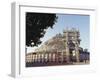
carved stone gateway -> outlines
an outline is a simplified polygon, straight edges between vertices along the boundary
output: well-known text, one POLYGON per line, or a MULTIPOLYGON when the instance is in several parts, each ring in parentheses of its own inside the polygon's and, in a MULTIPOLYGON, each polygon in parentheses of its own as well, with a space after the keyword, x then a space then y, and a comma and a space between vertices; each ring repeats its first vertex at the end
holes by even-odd
POLYGON ((75 56, 77 62, 79 62, 79 50, 80 38, 79 40, 80 35, 79 30, 77 30, 74 28, 70 29, 67 29, 63 31, 64 37, 65 41, 64 39, 66 46, 66 54, 68 63, 70 61, 71 61, 72 56, 75 56))

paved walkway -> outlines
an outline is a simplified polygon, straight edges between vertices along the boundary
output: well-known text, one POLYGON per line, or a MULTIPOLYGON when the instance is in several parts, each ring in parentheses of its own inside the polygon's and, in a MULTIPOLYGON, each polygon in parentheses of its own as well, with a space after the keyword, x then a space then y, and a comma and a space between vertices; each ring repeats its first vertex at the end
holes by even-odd
POLYGON ((26 67, 35 67, 48 66, 52 66, 65 65, 80 65, 89 64, 89 61, 85 62, 69 62, 71 63, 63 62, 64 63, 60 62, 46 62, 48 63, 44 62, 46 63, 40 63, 42 62, 38 63, 37 62, 35 63, 28 63, 27 62, 26 67))

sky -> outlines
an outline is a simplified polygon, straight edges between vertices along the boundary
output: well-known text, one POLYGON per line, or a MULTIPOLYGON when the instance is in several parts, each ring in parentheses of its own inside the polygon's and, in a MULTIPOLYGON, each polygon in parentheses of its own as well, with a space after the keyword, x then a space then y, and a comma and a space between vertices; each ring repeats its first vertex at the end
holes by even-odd
MULTIPOLYGON (((63 29, 64 30, 67 28, 72 29, 70 28, 74 28, 79 29, 80 33, 80 40, 81 38, 80 47, 82 47, 84 50, 85 48, 88 49, 89 52, 90 48, 89 47, 90 43, 89 45, 90 41, 89 38, 90 40, 90 30, 89 32, 90 28, 90 16, 88 15, 82 15, 68 14, 57 14, 58 17, 57 22, 58 23, 55 23, 54 27, 53 25, 53 30, 52 28, 48 28, 46 32, 46 33, 42 39, 41 37, 42 43, 42 44, 38 46, 39 47, 46 41, 50 39, 54 36, 59 33, 63 33, 63 29)), ((37 47, 32 47, 28 47, 27 52, 31 52, 35 50, 37 47)))

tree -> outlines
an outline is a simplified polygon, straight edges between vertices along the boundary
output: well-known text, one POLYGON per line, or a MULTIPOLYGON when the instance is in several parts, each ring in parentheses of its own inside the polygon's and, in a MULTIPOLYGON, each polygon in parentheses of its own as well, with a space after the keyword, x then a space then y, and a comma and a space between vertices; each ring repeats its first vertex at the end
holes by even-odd
POLYGON ((88 49, 84 49, 84 52, 88 52, 88 49))
POLYGON ((42 13, 35 13, 27 12, 26 15, 26 45, 29 46, 33 47, 34 46, 39 46, 37 45, 41 44, 41 42, 40 38, 42 38, 46 32, 46 31, 49 27, 53 28, 53 25, 57 22, 57 18, 56 14, 42 13))

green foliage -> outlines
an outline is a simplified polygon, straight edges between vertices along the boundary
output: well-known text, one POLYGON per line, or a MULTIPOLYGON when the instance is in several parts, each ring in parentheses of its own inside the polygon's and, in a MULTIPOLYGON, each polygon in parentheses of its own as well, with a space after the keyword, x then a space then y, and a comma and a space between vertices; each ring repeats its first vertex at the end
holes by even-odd
POLYGON ((41 42, 40 38, 42 38, 46 32, 46 31, 49 27, 53 28, 53 25, 57 22, 57 18, 56 14, 41 13, 35 13, 27 12, 26 15, 26 45, 29 46, 33 47, 34 46, 39 46, 37 45, 41 44, 41 42))

